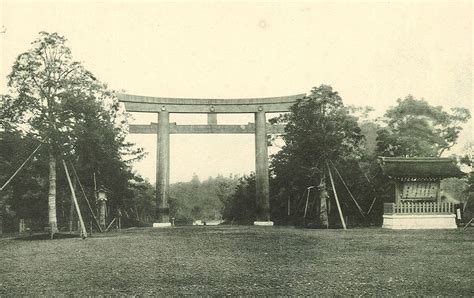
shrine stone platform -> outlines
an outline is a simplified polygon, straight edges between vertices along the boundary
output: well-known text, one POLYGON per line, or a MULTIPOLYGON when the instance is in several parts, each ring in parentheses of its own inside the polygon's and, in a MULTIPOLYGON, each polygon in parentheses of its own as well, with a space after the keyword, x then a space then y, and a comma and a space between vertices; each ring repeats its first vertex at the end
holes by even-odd
POLYGON ((393 214, 389 215, 384 213, 383 218, 383 228, 388 229, 453 229, 457 229, 456 220, 455 214, 393 214))
POLYGON ((168 223, 153 223, 153 228, 161 228, 170 227, 172 226, 170 222, 166 222, 168 223))

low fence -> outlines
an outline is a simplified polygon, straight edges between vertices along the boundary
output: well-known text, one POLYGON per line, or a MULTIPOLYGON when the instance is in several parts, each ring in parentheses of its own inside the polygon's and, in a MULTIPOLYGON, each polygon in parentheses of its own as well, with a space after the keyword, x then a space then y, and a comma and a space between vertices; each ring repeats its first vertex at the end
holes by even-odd
POLYGON ((384 214, 451 214, 455 212, 455 204, 447 202, 440 203, 436 202, 404 202, 402 203, 384 203, 384 214))

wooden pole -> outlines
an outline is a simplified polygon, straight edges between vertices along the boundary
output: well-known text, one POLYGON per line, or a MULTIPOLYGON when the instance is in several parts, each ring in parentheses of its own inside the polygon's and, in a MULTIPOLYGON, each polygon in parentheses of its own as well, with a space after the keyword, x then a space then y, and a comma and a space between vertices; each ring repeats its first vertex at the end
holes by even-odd
POLYGON ((462 230, 463 230, 463 231, 467 229, 474 220, 474 218, 470 218, 472 219, 466 224, 462 230))
MULTIPOLYGON (((70 202, 69 219, 69 233, 71 234, 74 228, 74 201, 72 196, 71 194, 70 202)), ((75 189, 75 181, 73 181, 74 185, 73 186, 75 189)))
POLYGON ((108 232, 113 223, 115 222, 116 218, 114 218, 110 223, 106 229, 105 232, 108 232))
POLYGON ((337 206, 340 217, 344 230, 346 230, 346 224, 344 220, 342 212, 338 198, 334 183, 331 171, 328 164, 327 163, 327 168, 328 170, 331 183, 337 206))
MULTIPOLYGON (((91 213, 100 232, 103 232, 103 230, 97 218, 87 197, 84 189, 77 173, 74 166, 70 160, 70 164, 72 168, 74 175, 76 179, 74 182, 77 181, 79 185, 83 195, 86 201, 88 206, 91 213)), ((96 189, 95 176, 95 172, 94 175, 94 186, 96 189)), ((95 196, 97 196, 97 192, 95 188, 94 191, 95 196)), ((96 200, 97 202, 97 197, 96 200)))
POLYGON ((311 190, 314 186, 311 186, 307 188, 307 196, 305 205, 304 218, 306 218, 308 206, 310 192, 311 190))
POLYGON ((290 210, 291 206, 290 207, 291 201, 290 203, 291 199, 289 198, 291 198, 289 195, 288 200, 288 207, 287 205, 288 209, 287 215, 290 216, 291 214, 290 210))
POLYGON ((306 218, 308 205, 309 197, 310 190, 308 188, 307 195, 305 206, 304 214, 304 218, 306 218))
POLYGON ((367 215, 369 215, 371 211, 376 200, 376 199, 375 195, 371 205, 370 206, 369 210, 367 211, 367 215))
POLYGON ((470 194, 469 192, 468 197, 465 204, 463 206, 463 213, 465 211, 466 207, 468 204, 471 197, 471 192, 470 194))
POLYGON ((4 184, 0 189, 1 192, 11 181, 21 170, 25 165, 28 161, 29 160, 33 157, 34 154, 38 151, 42 144, 41 144, 36 147, 36 148, 28 157, 20 166, 14 173, 4 184))
POLYGON ((361 215, 365 218, 365 215, 362 209, 354 197, 347 185, 342 177, 342 176, 332 161, 331 159, 330 161, 331 165, 332 165, 336 172, 336 173, 339 177, 346 189, 352 199, 356 205, 361 215))
POLYGON ((67 166, 64 160, 62 160, 63 165, 66 175, 71 192, 76 208, 76 212, 77 212, 81 227, 82 232, 82 236, 83 238, 87 238, 87 233, 86 229, 81 213, 78 203, 75 193, 70 176, 68 171, 67 166))

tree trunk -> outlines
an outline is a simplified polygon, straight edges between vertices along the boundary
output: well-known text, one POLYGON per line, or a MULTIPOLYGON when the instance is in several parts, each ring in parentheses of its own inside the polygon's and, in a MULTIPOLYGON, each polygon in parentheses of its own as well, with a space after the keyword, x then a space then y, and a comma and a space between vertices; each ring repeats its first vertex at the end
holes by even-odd
POLYGON ((321 189, 320 192, 320 200, 319 217, 321 225, 325 227, 326 228, 328 228, 329 223, 328 222, 328 204, 327 206, 328 198, 328 193, 326 189, 326 185, 324 184, 321 189))
POLYGON ((50 231, 51 235, 58 232, 57 222, 56 207, 56 160, 53 154, 50 151, 49 158, 49 181, 48 202, 49 212, 48 212, 50 231))

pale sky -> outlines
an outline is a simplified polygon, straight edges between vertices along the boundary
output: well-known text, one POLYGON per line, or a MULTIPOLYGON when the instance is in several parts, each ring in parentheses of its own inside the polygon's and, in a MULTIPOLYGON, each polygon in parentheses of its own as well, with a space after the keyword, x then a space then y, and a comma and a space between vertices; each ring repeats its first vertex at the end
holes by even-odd
MULTIPOLYGON (((309 92, 314 85, 329 84, 339 92, 346 104, 373 106, 376 110, 375 115, 380 115, 399 98, 411 94, 418 98, 424 97, 430 104, 446 107, 463 106, 473 110, 472 1, 315 1, 295 2, 283 1, 265 2, 189 1, 185 2, 133 1, 0 1, 0 32, 1 52, 0 77, 0 92, 5 92, 7 75, 16 56, 29 48, 39 31, 57 32, 65 36, 76 60, 80 61, 101 80, 108 83, 112 89, 123 90, 131 94, 170 97, 231 98, 282 96, 309 92)), ((254 135, 171 135, 171 182, 188 181, 194 172, 203 179, 220 174, 244 174, 254 170, 254 135)), ((147 158, 134 166, 137 172, 155 182, 156 138, 152 135, 132 135, 128 138, 149 152, 147 158)), ((171 115, 171 121, 181 124, 205 123, 205 116, 171 115)), ((242 116, 219 116, 219 123, 245 123, 253 121, 252 115, 242 116)), ((156 115, 135 114, 136 123, 156 122, 156 115)), ((471 120, 462 135, 461 144, 473 139, 471 120)))

